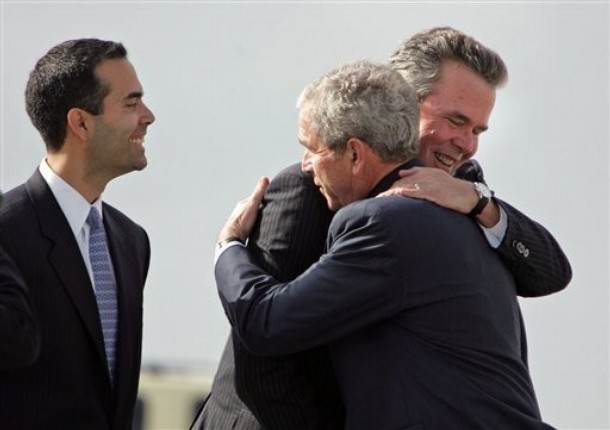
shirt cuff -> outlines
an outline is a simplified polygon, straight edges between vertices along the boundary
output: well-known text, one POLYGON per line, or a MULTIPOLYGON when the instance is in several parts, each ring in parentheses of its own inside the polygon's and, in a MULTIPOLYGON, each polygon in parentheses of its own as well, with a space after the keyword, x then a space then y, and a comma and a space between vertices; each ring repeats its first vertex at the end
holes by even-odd
POLYGON ((217 261, 222 254, 222 253, 228 249, 233 246, 240 246, 245 247, 245 245, 241 242, 237 240, 233 240, 235 241, 226 242, 222 244, 217 244, 215 248, 214 262, 214 266, 215 265, 217 261))
POLYGON ((500 215, 500 219, 497 224, 493 226, 488 228, 483 226, 480 223, 479 226, 483 231, 487 240, 491 247, 495 249, 499 247, 506 234, 507 226, 508 224, 507 219, 507 215, 503 208, 499 205, 500 215))

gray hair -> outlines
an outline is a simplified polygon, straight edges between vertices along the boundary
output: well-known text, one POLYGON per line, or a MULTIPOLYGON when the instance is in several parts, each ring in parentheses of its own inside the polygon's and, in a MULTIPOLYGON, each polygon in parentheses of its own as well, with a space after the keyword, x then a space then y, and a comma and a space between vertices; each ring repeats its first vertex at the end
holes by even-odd
POLYGON ((419 113, 417 97, 414 91, 399 74, 386 65, 376 64, 369 61, 359 61, 341 66, 332 70, 306 87, 298 98, 297 107, 302 111, 306 110, 311 126, 328 148, 334 151, 345 150, 347 142, 352 137, 362 140, 385 162, 403 161, 418 155, 419 147, 418 139, 419 121, 419 113))
POLYGON ((390 56, 389 63, 392 68, 401 74, 406 81, 414 88, 420 100, 430 94, 432 86, 440 77, 441 67, 445 61, 451 60, 463 63, 484 79, 488 83, 496 88, 504 84, 508 78, 508 73, 504 62, 498 54, 480 43, 472 37, 450 27, 437 27, 418 33, 404 41, 396 51, 390 56))

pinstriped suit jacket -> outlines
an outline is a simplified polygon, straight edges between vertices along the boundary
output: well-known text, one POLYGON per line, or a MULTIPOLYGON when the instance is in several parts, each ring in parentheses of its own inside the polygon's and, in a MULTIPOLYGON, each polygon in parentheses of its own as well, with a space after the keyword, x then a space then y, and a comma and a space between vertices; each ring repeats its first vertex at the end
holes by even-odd
MULTIPOLYGON (((342 428, 343 411, 325 347, 284 358, 270 359, 257 357, 248 352, 234 335, 227 343, 208 399, 192 428, 221 430, 226 429, 325 429, 342 428), (236 394, 247 401, 249 410, 236 394), (255 416, 263 423, 262 428, 255 416)), ((322 254, 327 231, 332 216, 323 197, 308 175, 301 172, 299 163, 282 170, 271 182, 266 192, 261 212, 249 241, 249 248, 261 266, 278 279, 288 281, 302 273, 322 254)))
MULTIPOLYGON (((495 199, 507 214, 508 222, 507 232, 503 241, 497 250, 503 261, 511 271, 517 282, 517 294, 524 297, 544 296, 558 291, 566 287, 572 278, 571 265, 556 240, 545 228, 505 202, 495 199)), ((484 173, 478 162, 474 159, 470 159, 462 164, 455 174, 457 178, 485 183, 484 173)))
MULTIPOLYGON (((538 297, 558 292, 567 286, 572 276, 570 263, 554 237, 542 226, 508 204, 496 198, 508 215, 508 226, 505 238, 497 250, 499 256, 515 277, 518 295, 526 297, 538 297)), ((213 410, 225 416, 232 410, 233 421, 237 420, 237 416, 242 417, 237 421, 243 423, 235 429, 254 430, 261 428, 236 394, 234 386, 229 385, 234 381, 234 356, 231 343, 227 342, 214 383, 210 399, 206 405, 208 415, 213 410), (216 398, 223 398, 221 408, 212 400, 216 398)), ((281 174, 269 186, 268 193, 277 192, 276 198, 280 198, 281 194, 273 185, 278 185, 282 182, 281 174)), ((250 389, 255 390, 254 382, 275 378, 268 373, 258 378, 250 377, 250 389)), ((311 190, 311 179, 305 179, 310 184, 300 183, 292 184, 295 189, 299 186, 306 190, 311 190)), ((292 171, 292 175, 298 176, 298 164, 281 173, 292 171)), ((282 202, 274 201, 265 208, 269 211, 282 202)), ((193 428, 221 429, 234 427, 201 427, 197 426, 193 428)), ((319 205, 321 213, 328 212, 323 202, 319 205)), ((523 356, 526 357, 526 348, 525 337, 523 337, 523 356)), ((256 237, 259 241, 262 230, 255 229, 256 237)), ((274 268, 270 268, 260 265, 272 274, 276 273, 274 268)), ((259 218, 262 227, 266 222, 263 211, 263 218, 259 218)), ((286 228, 276 230, 280 238, 286 228)), ((282 408, 281 402, 277 407, 278 411, 282 408)), ((313 200, 322 200, 318 198, 311 196, 313 200)), ((256 397, 252 392, 250 400, 256 397)), ((263 243, 263 248, 270 245, 263 243)), ((287 377, 279 372, 280 377, 287 377)), ((271 232, 276 231, 270 228, 271 232)))

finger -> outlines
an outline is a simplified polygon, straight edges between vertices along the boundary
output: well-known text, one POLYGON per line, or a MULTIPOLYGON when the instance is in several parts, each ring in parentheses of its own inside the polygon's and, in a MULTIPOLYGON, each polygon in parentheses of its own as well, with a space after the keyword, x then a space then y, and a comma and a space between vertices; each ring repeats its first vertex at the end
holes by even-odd
POLYGON ((395 187, 397 188, 392 188, 381 193, 377 195, 377 197, 400 196, 412 197, 417 196, 421 193, 421 189, 410 188, 404 187, 395 187))
POLYGON ((257 207, 261 203, 265 192, 269 184, 269 178, 264 176, 259 179, 250 197, 253 202, 257 203, 257 207))
POLYGON ((412 168, 404 170, 399 170, 398 174, 399 174, 400 177, 408 177, 413 175, 419 172, 420 168, 418 167, 412 167, 412 168))
POLYGON ((252 193, 246 198, 237 203, 231 214, 227 220, 219 235, 219 241, 228 237, 236 237, 244 241, 249 236, 254 224, 265 191, 269 183, 268 177, 261 177, 258 181, 252 193))
POLYGON ((244 207, 239 210, 240 214, 238 218, 247 228, 251 222, 253 225, 253 223, 263 199, 266 190, 269 184, 269 179, 266 177, 261 177, 258 181, 250 196, 243 202, 244 207))
POLYGON ((390 196, 401 195, 400 189, 390 189, 380 193, 375 197, 386 197, 390 196))

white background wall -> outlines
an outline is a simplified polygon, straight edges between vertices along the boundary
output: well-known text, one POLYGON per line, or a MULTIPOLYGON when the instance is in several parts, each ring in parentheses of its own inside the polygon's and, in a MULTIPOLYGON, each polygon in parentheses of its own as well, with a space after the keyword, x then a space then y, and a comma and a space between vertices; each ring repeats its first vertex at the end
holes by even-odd
POLYGON ((543 416, 558 429, 600 429, 609 427, 609 293, 609 174, 609 11, 608 2, 550 3, 377 3, 361 4, 253 3, 123 3, 78 2, 46 3, 1 2, 1 38, 0 186, 5 191, 26 180, 45 154, 44 145, 25 114, 23 93, 27 77, 36 60, 54 44, 70 38, 97 37, 124 42, 146 91, 145 100, 158 117, 147 137, 148 169, 112 181, 103 197, 147 228, 152 241, 153 259, 145 294, 144 363, 214 370, 229 330, 213 284, 212 259, 216 234, 236 201, 248 194, 259 175, 272 175, 302 155, 297 143, 295 100, 301 89, 314 78, 340 63, 363 58, 384 61, 404 37, 436 25, 452 25, 474 36, 503 55, 509 68, 510 82, 499 94, 489 131, 482 138, 478 157, 496 194, 521 209, 552 231, 571 260, 575 277, 566 291, 546 298, 521 300, 529 339, 531 370, 543 416))

